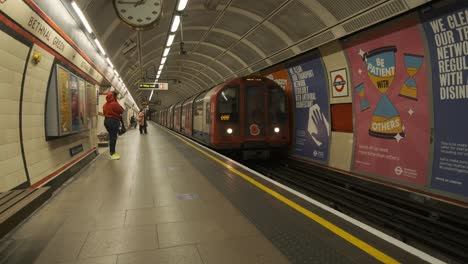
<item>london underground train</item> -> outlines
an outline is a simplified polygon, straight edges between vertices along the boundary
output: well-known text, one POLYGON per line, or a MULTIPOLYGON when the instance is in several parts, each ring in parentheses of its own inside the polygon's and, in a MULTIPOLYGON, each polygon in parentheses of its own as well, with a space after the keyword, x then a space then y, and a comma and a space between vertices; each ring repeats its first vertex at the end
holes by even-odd
POLYGON ((154 113, 153 118, 157 123, 178 132, 214 149, 224 152, 241 154, 243 159, 260 158, 268 158, 272 152, 285 150, 290 142, 288 101, 284 90, 272 80, 262 77, 240 77, 221 84, 154 113))

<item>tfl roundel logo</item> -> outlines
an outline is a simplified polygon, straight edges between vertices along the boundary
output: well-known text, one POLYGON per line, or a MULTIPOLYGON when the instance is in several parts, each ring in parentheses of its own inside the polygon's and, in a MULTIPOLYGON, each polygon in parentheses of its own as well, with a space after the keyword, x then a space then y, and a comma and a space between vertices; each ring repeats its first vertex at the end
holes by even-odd
POLYGON ((257 124, 253 124, 249 126, 250 134, 254 136, 256 136, 260 134, 260 129, 258 125, 257 124))

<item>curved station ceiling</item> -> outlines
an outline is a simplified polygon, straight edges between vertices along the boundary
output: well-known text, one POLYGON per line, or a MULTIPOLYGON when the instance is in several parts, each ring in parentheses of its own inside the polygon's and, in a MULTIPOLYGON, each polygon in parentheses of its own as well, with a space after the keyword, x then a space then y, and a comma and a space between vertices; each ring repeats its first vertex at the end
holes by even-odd
MULTIPOLYGON (((413 8, 427 0, 349 0, 345 1, 327 0, 190 0, 182 15, 182 23, 178 30, 158 82, 169 82, 169 90, 157 92, 152 99, 156 109, 172 104, 198 92, 237 76, 243 76, 255 73, 270 66, 393 16, 413 8), (181 42, 186 53, 181 55, 181 42)), ((97 37, 101 42, 132 95, 140 104, 142 100, 148 100, 150 92, 137 90, 140 82, 154 82, 162 59, 173 18, 177 13, 177 0, 163 0, 163 13, 157 26, 145 31, 136 31, 120 21, 114 9, 112 1, 93 0, 76 1, 90 22, 97 37)))

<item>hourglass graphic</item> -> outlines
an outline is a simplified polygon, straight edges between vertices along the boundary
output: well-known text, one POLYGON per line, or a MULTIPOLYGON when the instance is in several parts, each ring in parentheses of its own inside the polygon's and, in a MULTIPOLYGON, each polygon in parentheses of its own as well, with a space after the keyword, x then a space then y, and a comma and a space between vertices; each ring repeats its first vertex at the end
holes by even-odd
POLYGON ((387 46, 370 51, 364 54, 363 58, 365 61, 370 79, 373 84, 382 94, 372 116, 369 131, 369 135, 382 138, 393 138, 399 134, 401 138, 404 136, 403 129, 403 125, 399 113, 386 94, 394 79, 395 75, 396 62, 395 57, 396 47, 392 46, 387 46))
POLYGON ((401 88, 399 95, 406 98, 414 100, 417 100, 417 91, 416 82, 414 78, 415 75, 422 65, 423 60, 423 56, 419 55, 411 54, 404 54, 404 64, 407 72, 409 76, 405 81, 402 87, 401 88))
POLYGON ((361 83, 355 88, 357 93, 360 98, 360 111, 362 112, 369 108, 370 108, 369 102, 368 101, 365 97, 365 93, 364 95, 365 90, 364 83, 361 83))

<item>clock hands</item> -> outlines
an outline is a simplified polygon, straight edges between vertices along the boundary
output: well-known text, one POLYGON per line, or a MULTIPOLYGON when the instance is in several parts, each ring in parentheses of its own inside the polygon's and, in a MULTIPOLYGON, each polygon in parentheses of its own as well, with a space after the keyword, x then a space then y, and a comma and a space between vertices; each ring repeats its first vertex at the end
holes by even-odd
POLYGON ((119 4, 134 4, 134 7, 136 7, 140 5, 145 3, 147 1, 145 0, 141 0, 137 1, 118 1, 119 4))

